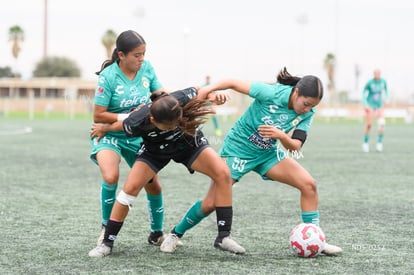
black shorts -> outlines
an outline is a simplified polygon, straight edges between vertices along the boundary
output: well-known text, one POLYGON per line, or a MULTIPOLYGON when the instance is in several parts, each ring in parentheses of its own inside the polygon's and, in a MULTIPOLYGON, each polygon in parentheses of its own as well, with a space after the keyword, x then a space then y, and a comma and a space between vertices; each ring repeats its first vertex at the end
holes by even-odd
POLYGON ((142 145, 141 149, 138 151, 136 161, 141 161, 147 164, 157 173, 162 169, 172 160, 178 163, 181 163, 186 166, 190 173, 194 173, 194 170, 191 169, 191 165, 198 156, 205 148, 210 147, 207 139, 203 136, 198 135, 193 137, 187 136, 183 136, 178 140, 173 143, 168 145, 168 150, 157 149, 151 146, 142 145))

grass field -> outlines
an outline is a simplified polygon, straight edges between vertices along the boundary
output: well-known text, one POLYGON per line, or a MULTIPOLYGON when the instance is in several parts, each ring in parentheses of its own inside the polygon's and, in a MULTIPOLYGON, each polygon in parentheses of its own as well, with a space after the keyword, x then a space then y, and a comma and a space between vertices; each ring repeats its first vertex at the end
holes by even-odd
MULTIPOLYGON (((312 259, 301 259, 293 256, 288 245, 288 233, 300 220, 298 191, 279 183, 264 181, 254 174, 247 175, 234 188, 234 205, 233 235, 248 251, 246 255, 238 256, 215 250, 212 245, 216 235, 215 214, 207 218, 197 227, 187 233, 183 240, 186 245, 172 254, 164 254, 146 242, 149 231, 144 196, 140 194, 116 242, 112 256, 101 259, 89 258, 87 252, 94 247, 100 228, 100 215, 99 192, 100 177, 98 169, 89 159, 88 131, 91 123, 88 119, 66 120, 62 119, 32 120, 0 118, 0 188, 0 230, 2 242, 0 249, 0 274, 414 274, 414 232, 413 228, 414 198, 414 126, 401 123, 387 123, 383 153, 372 152, 364 155, 360 150, 363 126, 361 122, 331 121, 315 121, 303 151, 304 158, 299 160, 319 182, 321 225, 330 243, 343 247, 344 253, 337 257, 322 256, 312 259)), ((172 163, 159 174, 164 189, 165 211, 165 231, 169 231, 179 220, 190 205, 207 191, 209 180, 201 174, 189 175, 183 166, 172 163)), ((210 141, 216 149, 220 146, 222 138, 211 137, 210 141)), ((232 124, 231 120, 221 121, 223 132, 227 131, 232 124)), ((121 186, 128 171, 126 164, 122 163, 121 186)), ((205 128, 206 136, 213 136, 210 123, 205 128)))

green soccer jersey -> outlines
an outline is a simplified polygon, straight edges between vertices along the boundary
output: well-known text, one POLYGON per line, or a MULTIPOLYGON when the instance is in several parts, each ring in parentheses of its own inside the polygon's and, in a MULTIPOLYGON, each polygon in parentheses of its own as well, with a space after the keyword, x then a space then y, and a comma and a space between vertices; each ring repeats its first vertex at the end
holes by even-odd
POLYGON ((381 79, 373 79, 369 80, 367 84, 365 86, 363 92, 363 104, 371 107, 375 109, 381 108, 383 104, 383 93, 388 101, 389 95, 387 87, 386 82, 384 79, 380 78, 381 79))
MULTIPOLYGON (((121 70, 116 62, 107 67, 100 73, 98 83, 95 92, 94 104, 107 107, 107 112, 118 113, 128 113, 132 111, 139 105, 149 103, 150 101, 150 94, 155 91, 160 89, 162 86, 158 79, 152 66, 149 61, 145 60, 133 80, 128 79, 121 70)), ((114 133, 111 135, 122 136, 126 135, 122 132, 114 133)))
POLYGON ((237 156, 243 158, 257 157, 261 152, 265 152, 269 150, 276 150, 278 140, 273 139, 263 138, 258 133, 259 125, 272 125, 282 130, 287 133, 295 128, 307 132, 311 124, 314 113, 314 109, 307 113, 299 115, 293 110, 288 108, 289 98, 293 87, 277 83, 275 84, 268 84, 256 82, 251 85, 249 94, 254 100, 245 112, 240 118, 229 132, 225 139, 224 144, 219 153, 223 156, 237 156))

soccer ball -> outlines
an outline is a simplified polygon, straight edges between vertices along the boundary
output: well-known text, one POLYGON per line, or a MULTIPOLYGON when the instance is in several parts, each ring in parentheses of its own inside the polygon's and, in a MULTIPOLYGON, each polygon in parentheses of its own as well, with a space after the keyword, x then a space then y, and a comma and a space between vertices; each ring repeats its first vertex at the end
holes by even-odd
POLYGON ((289 240, 290 246, 296 256, 303 257, 314 257, 318 255, 323 251, 325 244, 325 236, 321 228, 313 224, 309 223, 301 223, 292 230, 289 235, 289 240))

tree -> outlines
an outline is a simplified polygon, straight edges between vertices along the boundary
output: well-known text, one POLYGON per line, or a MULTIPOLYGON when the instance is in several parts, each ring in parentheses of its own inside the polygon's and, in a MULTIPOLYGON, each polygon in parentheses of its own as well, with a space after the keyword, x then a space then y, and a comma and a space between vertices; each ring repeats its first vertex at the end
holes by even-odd
POLYGON ((111 59, 113 50, 116 43, 117 35, 114 31, 109 29, 104 34, 101 41, 105 48, 106 49, 107 57, 109 60, 111 59))
POLYGON ((12 71, 11 67, 7 66, 5 67, 0 67, 0 78, 8 78, 15 77, 15 75, 12 71))
POLYGON ((9 41, 12 42, 12 54, 15 59, 17 59, 19 55, 21 48, 20 46, 21 44, 24 40, 24 33, 23 29, 19 26, 17 25, 15 25, 9 28, 9 41))
POLYGON ((68 58, 62 57, 45 57, 41 61, 37 63, 35 70, 33 72, 33 77, 80 77, 80 70, 76 63, 68 58))

